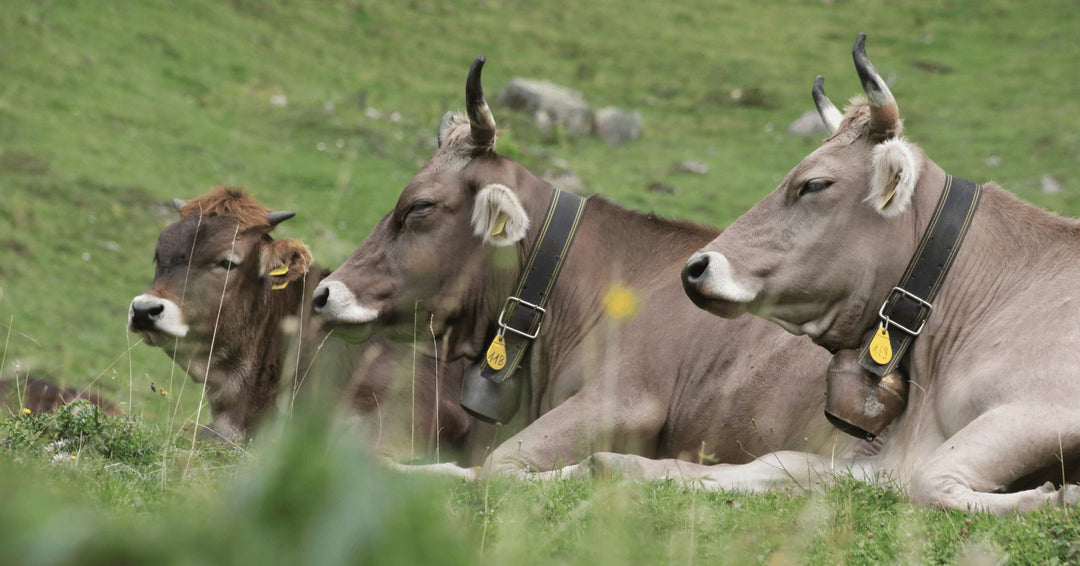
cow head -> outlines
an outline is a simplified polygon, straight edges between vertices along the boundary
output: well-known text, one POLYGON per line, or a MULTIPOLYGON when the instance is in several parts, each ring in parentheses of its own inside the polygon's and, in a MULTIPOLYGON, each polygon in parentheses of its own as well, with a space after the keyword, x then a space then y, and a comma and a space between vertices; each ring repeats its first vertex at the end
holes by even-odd
POLYGON ((437 152, 405 187, 392 211, 384 218, 344 264, 319 284, 314 295, 314 307, 338 334, 360 340, 373 330, 392 336, 404 334, 411 339, 415 319, 426 335, 430 323, 454 356, 475 356, 488 322, 476 318, 496 314, 514 281, 524 240, 528 238, 538 209, 541 215, 554 189, 511 160, 495 153, 496 126, 483 94, 480 81, 484 58, 480 56, 473 64, 466 83, 467 118, 448 112, 440 123, 437 152))
MULTIPOLYGON (((305 276, 312 262, 311 251, 299 240, 273 240, 269 234, 279 223, 293 216, 293 212, 272 212, 238 189, 220 188, 207 195, 187 202, 173 200, 181 219, 165 227, 158 239, 154 257, 156 272, 152 286, 131 301, 128 319, 129 328, 140 335, 146 343, 163 348, 172 359, 198 381, 206 381, 216 425, 219 420, 219 411, 236 405, 237 399, 253 393, 234 381, 226 384, 223 376, 253 371, 250 351, 265 339, 259 333, 269 320, 269 313, 289 295, 296 295, 294 302, 298 304, 303 285, 291 283, 305 276)), ((244 427, 236 421, 227 426, 242 434, 244 427)))
POLYGON ((777 188, 688 261, 683 272, 684 289, 695 304, 718 315, 732 318, 746 311, 773 321, 792 333, 809 335, 818 343, 834 347, 855 348, 891 286, 897 283, 928 221, 927 205, 932 212, 945 176, 918 148, 901 137, 902 125, 894 97, 865 54, 865 35, 859 34, 853 49, 854 60, 866 97, 856 97, 843 115, 825 96, 821 76, 815 82, 813 93, 819 112, 832 136, 790 171, 777 188))

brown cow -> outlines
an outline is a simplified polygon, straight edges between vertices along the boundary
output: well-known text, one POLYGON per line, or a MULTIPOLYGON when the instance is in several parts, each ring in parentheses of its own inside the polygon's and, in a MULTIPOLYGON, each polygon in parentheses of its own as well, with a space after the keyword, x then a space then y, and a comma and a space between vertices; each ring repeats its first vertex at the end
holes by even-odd
POLYGON ((128 325, 150 345, 160 347, 196 381, 204 383, 213 419, 208 430, 230 441, 247 439, 278 397, 283 375, 295 375, 295 382, 329 379, 328 375, 306 378, 316 355, 339 367, 321 370, 345 377, 331 386, 349 390, 349 403, 371 423, 371 433, 380 439, 379 451, 398 457, 405 456, 413 434, 420 435, 422 447, 434 442, 438 422, 438 441, 452 449, 466 447, 474 423, 457 404, 461 379, 443 378, 436 396, 433 361, 424 358, 417 364, 416 419, 412 425, 413 390, 407 386, 412 368, 411 351, 384 340, 330 354, 323 348, 326 336, 307 308, 310 291, 326 272, 314 264, 307 246, 295 239, 274 240, 270 233, 278 223, 293 216, 291 212, 272 212, 239 189, 220 188, 190 202, 173 201, 182 218, 163 229, 155 249, 156 276, 148 291, 132 299, 128 325), (300 341, 298 357, 295 343, 289 344, 290 334, 300 341), (404 429, 392 425, 405 421, 404 429), (292 361, 286 363, 287 348, 292 361))
MULTIPOLYGON (((988 183, 923 329, 903 366, 913 386, 906 411, 893 425, 880 453, 873 458, 829 462, 804 454, 775 454, 745 468, 717 468, 706 475, 719 486, 758 487, 771 482, 849 472, 864 479, 885 475, 907 488, 908 496, 920 505, 950 509, 975 509, 1000 514, 1028 511, 1043 504, 1076 504, 1080 499, 1080 451, 1080 322, 1074 310, 1080 302, 1080 224, 1022 202, 993 183, 988 183), (772 471, 779 462, 786 473, 772 471)), ((855 100, 843 115, 824 97, 820 76, 814 90, 820 113, 834 133, 790 172, 775 190, 686 263, 686 290, 702 308, 728 318, 746 311, 773 320, 792 332, 809 334, 818 344, 841 349, 857 348, 867 330, 879 326, 879 309, 916 251, 945 185, 946 172, 901 135, 902 127, 894 97, 866 57, 862 33, 855 43, 854 58, 867 98, 855 100)))
POLYGON ((88 390, 71 387, 60 387, 49 381, 27 377, 0 380, 0 409, 11 411, 24 408, 36 413, 51 412, 64 405, 80 400, 85 400, 99 407, 109 416, 121 415, 122 411, 114 404, 98 394, 88 390))
MULTIPOLYGON (((744 462, 773 449, 790 448, 825 453, 848 453, 856 443, 839 437, 822 416, 823 369, 829 358, 825 352, 756 318, 724 321, 696 309, 684 296, 678 277, 684 258, 717 235, 717 230, 629 211, 599 197, 591 197, 550 297, 544 326, 515 379, 526 379, 525 429, 496 448, 483 467, 484 471, 543 472, 574 464, 598 450, 613 450, 657 457, 744 462)), ((316 311, 344 334, 395 333, 413 323, 415 309, 432 322, 446 358, 477 360, 491 341, 499 313, 522 269, 522 258, 533 247, 555 188, 494 150, 496 127, 479 85, 483 58, 478 58, 469 74, 466 91, 468 119, 447 113, 439 130, 439 149, 405 188, 393 209, 342 266, 319 284, 315 294, 316 311)))

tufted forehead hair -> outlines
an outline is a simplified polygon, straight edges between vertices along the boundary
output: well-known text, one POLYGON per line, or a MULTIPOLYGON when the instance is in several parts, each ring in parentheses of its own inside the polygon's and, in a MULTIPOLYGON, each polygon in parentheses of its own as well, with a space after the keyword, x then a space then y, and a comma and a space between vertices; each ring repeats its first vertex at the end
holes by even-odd
POLYGON ((471 136, 471 126, 468 116, 454 112, 446 114, 440 124, 438 140, 440 152, 445 151, 452 151, 470 157, 482 152, 494 150, 496 140, 492 139, 490 144, 482 146, 477 145, 471 136))
POLYGON ((219 187, 205 195, 188 201, 179 211, 181 219, 193 214, 210 217, 217 216, 231 216, 237 218, 243 230, 255 228, 272 228, 268 218, 269 209, 262 205, 246 194, 240 188, 232 187, 219 187))
MULTIPOLYGON (((852 143, 858 139, 869 135, 870 119, 870 105, 865 95, 858 95, 850 99, 848 105, 845 109, 843 118, 837 130, 829 139, 845 145, 852 143)), ((900 137, 903 127, 902 120, 898 118, 894 137, 900 137)))

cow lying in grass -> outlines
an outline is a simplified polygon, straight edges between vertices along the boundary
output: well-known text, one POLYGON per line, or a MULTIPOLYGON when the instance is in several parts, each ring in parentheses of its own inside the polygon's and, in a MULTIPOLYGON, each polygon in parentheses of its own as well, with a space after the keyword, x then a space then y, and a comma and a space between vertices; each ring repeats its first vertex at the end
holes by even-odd
MULTIPOLYGON (((597 450, 609 450, 687 461, 745 462, 776 449, 804 450, 822 454, 849 454, 861 443, 837 433, 823 417, 823 372, 830 358, 824 350, 753 317, 726 322, 697 309, 684 295, 678 275, 687 256, 717 236, 718 230, 626 210, 600 197, 587 200, 581 222, 552 289, 541 331, 519 371, 526 384, 524 415, 526 428, 495 448, 483 467, 484 472, 545 472, 576 464, 597 450)), ((544 224, 545 212, 557 189, 495 150, 496 127, 480 86, 481 57, 470 71, 466 91, 468 118, 448 114, 440 126, 438 151, 407 185, 392 210, 342 266, 317 285, 315 309, 344 336, 407 332, 416 315, 432 321, 444 359, 482 359, 497 333, 499 315, 544 224)))
POLYGON ((971 185, 953 178, 904 137, 895 98, 865 55, 863 34, 854 47, 855 63, 866 94, 841 114, 825 97, 819 77, 814 98, 833 135, 786 175, 779 187, 691 259, 686 268, 687 290, 701 307, 726 318, 748 312, 774 320, 793 332, 805 333, 824 346, 844 349, 857 348, 867 331, 917 334, 903 366, 912 384, 907 410, 894 424, 877 457, 833 460, 800 453, 774 453, 747 467, 718 467, 704 472, 700 478, 714 486, 759 488, 776 483, 805 482, 839 473, 870 479, 884 475, 901 484, 914 502, 930 507, 979 510, 1000 514, 1029 511, 1041 505, 1076 505, 1080 498, 1080 378, 1080 286, 1080 224, 1022 202, 993 183, 984 185, 974 213, 967 217, 967 232, 921 330, 902 317, 906 332, 886 312, 883 301, 915 311, 924 307, 894 290, 928 228, 941 195, 971 185))
POLYGON ((189 202, 173 201, 181 218, 163 229, 155 248, 156 275, 149 289, 132 300, 127 323, 147 344, 162 348, 176 364, 204 386, 213 421, 205 430, 233 442, 248 439, 282 394, 293 396, 301 386, 311 387, 313 379, 335 399, 343 398, 370 426, 381 451, 395 457, 408 457, 415 434, 420 448, 434 445, 435 439, 449 449, 466 449, 475 423, 458 405, 460 379, 442 379, 436 396, 434 362, 423 357, 417 364, 415 396, 413 400, 411 350, 381 340, 335 352, 322 351, 326 336, 310 312, 310 293, 326 272, 314 264, 308 248, 297 239, 273 239, 270 233, 279 223, 293 216, 292 212, 272 212, 239 189, 220 188, 189 202), (289 376, 293 391, 280 391, 289 376), (318 370, 310 369, 318 357, 318 370))
POLYGON ((0 410, 13 412, 23 408, 35 413, 52 412, 61 406, 79 400, 85 400, 101 408, 107 415, 114 416, 122 413, 116 405, 98 394, 88 390, 71 387, 60 387, 51 382, 37 378, 21 377, 22 378, 0 380, 0 410))

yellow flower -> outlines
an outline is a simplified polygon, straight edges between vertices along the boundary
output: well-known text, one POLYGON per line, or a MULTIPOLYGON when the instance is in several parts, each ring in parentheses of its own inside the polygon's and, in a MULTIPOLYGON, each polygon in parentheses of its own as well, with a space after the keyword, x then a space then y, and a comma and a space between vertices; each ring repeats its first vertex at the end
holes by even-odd
POLYGON ((160 392, 161 396, 165 397, 168 396, 168 391, 164 389, 161 389, 160 392))
POLYGON ((23 408, 22 411, 25 414, 30 414, 33 412, 28 408, 23 408))
POLYGON ((77 456, 76 454, 72 454, 70 459, 74 461, 77 460, 77 456))
POLYGON ((615 283, 609 290, 604 299, 604 305, 609 316, 618 320, 628 319, 635 314, 638 306, 638 300, 635 293, 630 289, 615 283))

